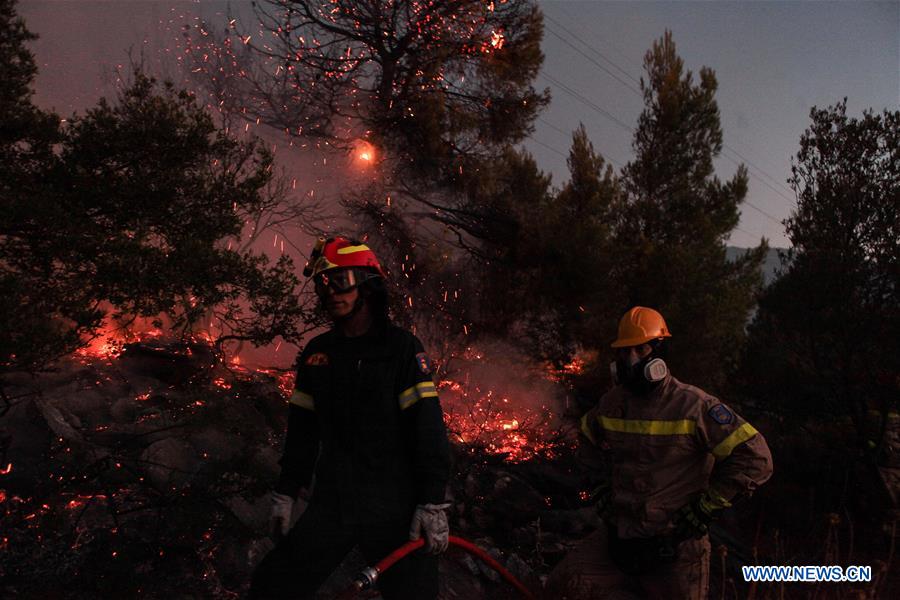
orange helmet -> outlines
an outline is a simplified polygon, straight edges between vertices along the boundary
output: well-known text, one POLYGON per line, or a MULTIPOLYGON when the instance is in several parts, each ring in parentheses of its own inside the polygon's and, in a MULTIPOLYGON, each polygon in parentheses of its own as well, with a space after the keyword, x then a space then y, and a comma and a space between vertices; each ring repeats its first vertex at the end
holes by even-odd
POLYGON ((611 344, 612 348, 636 346, 646 343, 651 340, 671 337, 669 330, 661 314, 650 308, 635 306, 624 315, 619 322, 617 339, 611 344))
POLYGON ((343 237, 336 237, 328 239, 319 238, 305 267, 303 272, 306 277, 314 277, 319 274, 333 269, 354 268, 363 268, 374 272, 383 277, 384 272, 375 255, 369 247, 361 243, 353 241, 343 237))

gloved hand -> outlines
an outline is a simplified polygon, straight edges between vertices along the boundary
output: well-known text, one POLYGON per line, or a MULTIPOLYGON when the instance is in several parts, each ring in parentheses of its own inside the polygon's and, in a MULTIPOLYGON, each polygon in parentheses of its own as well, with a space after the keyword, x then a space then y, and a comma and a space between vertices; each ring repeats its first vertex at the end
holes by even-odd
POLYGON ((675 526, 674 535, 676 539, 683 540, 692 538, 699 539, 708 533, 710 523, 715 519, 717 511, 732 505, 731 503, 714 490, 707 490, 692 502, 681 508, 676 514, 674 521, 675 526))
POLYGON ((446 503, 443 504, 432 504, 418 505, 413 515, 409 535, 410 540, 419 540, 424 530, 426 543, 425 550, 432 554, 439 554, 445 551, 449 544, 449 528, 446 511, 450 504, 446 503))
POLYGON ((273 492, 272 499, 272 507, 270 521, 270 534, 274 541, 287 534, 291 525, 291 519, 294 503, 294 499, 287 495, 276 492, 273 492))

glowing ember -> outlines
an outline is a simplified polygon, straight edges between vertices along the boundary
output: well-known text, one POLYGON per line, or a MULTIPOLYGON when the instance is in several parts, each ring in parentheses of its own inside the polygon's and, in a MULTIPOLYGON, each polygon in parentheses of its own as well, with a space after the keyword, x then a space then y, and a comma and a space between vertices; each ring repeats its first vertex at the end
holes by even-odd
POLYGON ((568 443, 561 431, 561 425, 552 406, 559 398, 559 386, 549 382, 546 373, 540 378, 510 355, 508 351, 492 360, 485 359, 486 353, 469 347, 453 360, 465 360, 465 368, 459 368, 452 378, 446 378, 438 383, 447 428, 453 438, 471 451, 503 456, 508 462, 522 462, 538 457, 552 458, 568 443))
POLYGON ((121 354, 123 342, 112 338, 98 338, 93 340, 86 346, 77 350, 75 355, 86 358, 96 358, 103 359, 114 358, 121 354))
POLYGON ((365 140, 358 140, 353 143, 353 160, 361 167, 368 167, 374 162, 377 153, 374 146, 365 140))
POLYGON ((549 380, 557 382, 563 381, 568 377, 582 374, 587 366, 597 360, 597 356, 595 350, 590 352, 578 350, 571 361, 558 368, 551 364, 547 364, 545 368, 546 375, 549 380))
POLYGON ((479 407, 476 411, 477 416, 459 414, 448 410, 445 414, 445 423, 458 442, 468 446, 472 452, 482 451, 488 454, 505 455, 505 459, 510 462, 521 462, 540 456, 553 459, 558 444, 549 437, 544 440, 539 423, 535 428, 519 432, 507 421, 500 419, 492 419, 492 412, 479 407))
POLYGON ((213 380, 214 385, 222 389, 227 390, 232 388, 232 384, 228 383, 225 379, 221 377, 213 380))
POLYGON ((292 370, 288 370, 284 371, 275 369, 258 368, 256 372, 265 374, 275 378, 282 396, 289 398, 293 391, 294 386, 295 372, 292 370))
POLYGON ((502 32, 491 31, 491 39, 490 43, 492 47, 498 50, 502 49, 503 45, 505 41, 505 38, 502 32))
POLYGON ((6 467, 4 469, 0 469, 0 475, 5 475, 9 474, 12 470, 12 463, 8 463, 6 467))

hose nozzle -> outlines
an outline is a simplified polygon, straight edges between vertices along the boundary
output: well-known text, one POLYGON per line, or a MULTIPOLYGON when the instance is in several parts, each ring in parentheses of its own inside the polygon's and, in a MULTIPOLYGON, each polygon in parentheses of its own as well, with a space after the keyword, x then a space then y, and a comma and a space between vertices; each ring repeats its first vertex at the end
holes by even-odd
POLYGON ((368 567, 362 571, 354 582, 354 585, 357 591, 364 591, 374 587, 380 574, 378 570, 372 567, 368 567))

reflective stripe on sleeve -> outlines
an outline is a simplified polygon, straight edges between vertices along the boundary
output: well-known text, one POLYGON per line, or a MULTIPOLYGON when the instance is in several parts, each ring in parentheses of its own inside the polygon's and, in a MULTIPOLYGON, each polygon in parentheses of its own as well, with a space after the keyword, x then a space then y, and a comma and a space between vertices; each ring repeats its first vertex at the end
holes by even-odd
POLYGON ((601 425, 605 430, 618 432, 653 435, 693 434, 696 429, 696 422, 692 420, 637 420, 613 418, 601 416, 599 418, 601 425))
POLYGON ((588 439, 593 445, 597 445, 597 442, 593 434, 590 429, 589 423, 589 419, 590 413, 587 413, 581 418, 580 423, 580 430, 588 439))
POLYGON ((408 388, 401 393, 398 398, 401 410, 408 408, 421 399, 431 397, 439 397, 434 384, 432 381, 426 381, 414 385, 408 388))
POLYGON ((315 411, 315 406, 313 396, 298 390, 295 390, 290 398, 290 403, 308 410, 315 411))
POLYGON ((717 460, 721 460, 729 456, 737 446, 747 441, 759 432, 749 423, 744 423, 721 442, 713 448, 712 453, 717 460))

